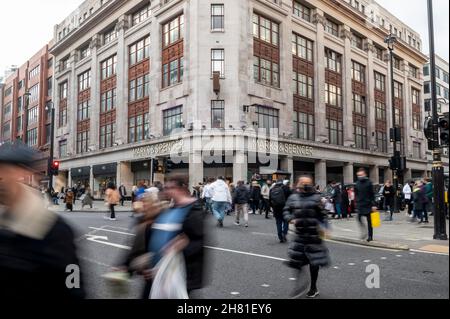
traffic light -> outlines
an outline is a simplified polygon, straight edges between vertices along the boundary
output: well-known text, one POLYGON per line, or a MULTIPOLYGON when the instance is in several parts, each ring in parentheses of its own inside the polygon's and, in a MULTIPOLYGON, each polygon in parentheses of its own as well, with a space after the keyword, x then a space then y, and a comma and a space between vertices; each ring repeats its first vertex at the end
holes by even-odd
POLYGON ((174 167, 174 163, 170 159, 166 159, 164 162, 164 172, 165 174, 169 174, 173 169, 174 167))
POLYGON ((153 169, 153 173, 155 173, 159 172, 159 161, 155 159, 152 160, 153 169))
POLYGON ((440 146, 443 147, 448 147, 449 145, 449 115, 447 112, 447 114, 439 119, 440 141, 440 146))
POLYGON ((392 170, 401 171, 405 171, 407 167, 407 161, 406 157, 400 155, 400 152, 397 152, 389 161, 389 168, 392 170))
POLYGON ((390 131, 390 141, 393 142, 401 142, 401 128, 397 127, 395 128, 391 128, 390 131))
POLYGON ((60 163, 59 161, 53 161, 50 166, 49 175, 51 176, 55 176, 59 175, 59 171, 60 163))
POLYGON ((431 117, 427 117, 425 120, 424 127, 424 132, 425 136, 428 141, 428 150, 432 151, 433 149, 434 151, 433 136, 433 122, 431 117))

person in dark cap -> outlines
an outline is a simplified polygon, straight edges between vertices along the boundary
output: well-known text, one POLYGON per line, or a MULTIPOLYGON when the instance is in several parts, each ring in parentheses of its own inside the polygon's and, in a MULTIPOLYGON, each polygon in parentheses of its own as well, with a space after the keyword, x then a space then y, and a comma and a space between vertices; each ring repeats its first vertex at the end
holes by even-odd
POLYGON ((64 220, 56 214, 46 209, 42 197, 37 191, 21 183, 25 177, 33 173, 33 166, 36 161, 38 152, 21 143, 8 143, 0 146, 0 299, 26 299, 46 298, 50 300, 71 299, 81 299, 85 297, 85 293, 74 241, 75 236, 72 230, 64 220))

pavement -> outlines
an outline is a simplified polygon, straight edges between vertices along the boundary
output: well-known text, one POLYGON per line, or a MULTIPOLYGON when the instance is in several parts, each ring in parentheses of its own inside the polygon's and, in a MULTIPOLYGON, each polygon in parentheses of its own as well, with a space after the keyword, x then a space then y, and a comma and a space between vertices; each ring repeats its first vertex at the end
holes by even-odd
MULTIPOLYGON (((104 201, 93 201, 93 207, 85 206, 83 209, 81 206, 81 200, 76 200, 73 206, 73 212, 77 212, 100 213, 105 213, 109 212, 108 206, 106 206, 104 201)), ((116 212, 131 212, 132 208, 130 201, 124 202, 124 206, 118 205, 114 208, 116 212)), ((56 212, 65 211, 65 205, 61 200, 59 205, 53 205, 49 206, 49 209, 56 212)))
MULTIPOLYGON (((300 281, 306 280, 306 271, 302 275, 284 265, 283 261, 287 260, 288 244, 280 244, 277 237, 274 219, 267 220, 261 215, 250 215, 249 228, 234 226, 232 217, 226 217, 224 228, 216 228, 214 218, 209 215, 205 223, 208 233, 206 245, 206 286, 191 295, 196 299, 287 299, 300 281)), ((331 266, 321 270, 318 284, 322 299, 350 298, 365 299, 449 299, 449 259, 447 255, 366 246, 346 242, 328 241, 327 244, 332 262, 331 266), (378 288, 369 289, 366 285, 370 271, 375 268, 379 270, 380 284, 378 288)), ((114 292, 101 276, 108 272, 112 266, 117 265, 127 252, 134 236, 132 229, 133 219, 129 217, 129 212, 119 212, 117 221, 104 220, 102 215, 89 212, 63 212, 58 213, 72 225, 77 234, 77 245, 89 298, 94 299, 133 299, 141 297, 142 281, 140 277, 133 278, 127 291, 119 294, 114 292)), ((333 223, 334 230, 342 223, 333 223)), ((341 221, 350 225, 352 221, 347 222, 341 221)), ((292 241, 292 234, 288 239, 292 241)))
MULTIPOLYGON (((382 213, 382 225, 378 228, 374 229, 374 242, 368 243, 365 240, 361 240, 361 230, 357 222, 357 218, 345 219, 331 219, 331 234, 330 239, 332 240, 376 247, 396 249, 410 251, 418 251, 449 254, 449 241, 433 240, 434 232, 434 219, 431 215, 429 224, 419 224, 403 213, 396 214, 393 221, 383 221, 384 213, 382 213)), ((447 219, 447 234, 449 234, 449 225, 447 219)))

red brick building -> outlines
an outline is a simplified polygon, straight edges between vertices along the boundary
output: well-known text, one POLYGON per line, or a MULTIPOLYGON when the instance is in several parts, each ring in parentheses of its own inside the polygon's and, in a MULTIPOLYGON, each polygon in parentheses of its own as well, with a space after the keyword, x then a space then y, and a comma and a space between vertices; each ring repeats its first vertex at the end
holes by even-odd
POLYGON ((20 140, 42 152, 42 158, 37 165, 37 173, 31 178, 29 182, 35 184, 41 184, 45 185, 47 181, 48 159, 49 155, 51 134, 51 108, 53 83, 53 59, 48 52, 51 44, 47 44, 21 66, 13 70, 5 80, 1 91, 0 142, 6 142, 20 140))

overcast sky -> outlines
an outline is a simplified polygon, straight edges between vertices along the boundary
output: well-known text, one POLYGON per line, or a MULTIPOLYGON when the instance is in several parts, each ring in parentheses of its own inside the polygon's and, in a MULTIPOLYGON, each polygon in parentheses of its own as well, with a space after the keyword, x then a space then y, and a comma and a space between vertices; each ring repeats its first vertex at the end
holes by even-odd
MULTIPOLYGON (((5 69, 12 65, 21 65, 30 57, 48 42, 53 36, 53 27, 76 9, 82 0, 9 0, 0 2, 0 42, 2 46, 0 53, 0 78, 4 73, 5 69)), ((421 34, 424 44, 424 52, 428 54, 428 37, 426 0, 378 0, 378 2, 396 16, 421 34)), ((436 40, 436 50, 438 54, 448 61, 449 57, 449 0, 434 0, 436 40)))

